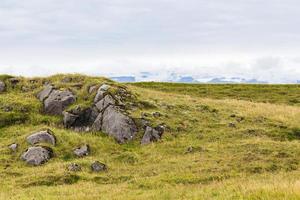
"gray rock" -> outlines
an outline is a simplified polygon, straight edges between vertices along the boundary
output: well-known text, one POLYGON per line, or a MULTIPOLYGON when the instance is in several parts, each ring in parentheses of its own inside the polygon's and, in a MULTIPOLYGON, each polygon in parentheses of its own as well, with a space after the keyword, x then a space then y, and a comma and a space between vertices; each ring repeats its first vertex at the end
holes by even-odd
POLYGON ((32 145, 34 145, 38 143, 49 143, 53 145, 57 144, 56 143, 56 139, 52 132, 49 129, 47 130, 40 131, 30 135, 30 136, 27 137, 27 142, 32 145))
POLYGON ((151 114, 155 117, 156 117, 156 118, 161 116, 161 113, 159 112, 155 112, 151 114))
POLYGON ((128 116, 124 114, 115 106, 110 105, 104 110, 102 120, 102 124, 101 128, 103 132, 109 135, 114 137, 119 143, 124 143, 127 141, 132 140, 135 136, 137 132, 137 128, 135 122, 128 116))
POLYGON ((80 109, 80 108, 67 112, 63 112, 64 118, 64 124, 66 128, 73 128, 79 130, 85 130, 90 129, 90 128, 96 119, 99 113, 96 108, 92 107, 93 108, 80 109))
POLYGON ((28 148, 26 152, 22 154, 21 159, 27 163, 28 164, 36 166, 40 165, 47 162, 53 156, 53 152, 50 148, 46 147, 43 147, 40 146, 36 147, 32 147, 28 148))
POLYGON ((71 128, 75 122, 76 120, 79 116, 71 113, 69 112, 65 112, 64 110, 63 115, 63 122, 65 127, 67 128, 71 128))
POLYGON ((44 100, 44 109, 45 113, 53 115, 61 115, 64 110, 68 106, 76 101, 76 99, 72 92, 68 91, 69 90, 61 91, 57 90, 53 90, 50 94, 48 98, 44 100))
POLYGON ((99 89, 99 90, 104 91, 108 91, 110 87, 110 85, 104 84, 100 86, 99 89))
POLYGON ((97 109, 101 112, 105 109, 110 105, 115 105, 116 103, 116 102, 112 96, 111 95, 107 95, 103 98, 95 105, 97 109))
POLYGON ((95 85, 91 85, 93 86, 90 86, 88 91, 90 95, 91 94, 93 93, 97 90, 97 86, 95 85))
POLYGON ((107 170, 107 166, 105 164, 98 162, 100 161, 97 161, 93 162, 91 166, 91 170, 94 172, 98 172, 105 171, 107 170))
POLYGON ((102 127, 102 123, 103 115, 104 114, 100 113, 99 114, 94 122, 92 126, 92 130, 99 131, 101 131, 102 127))
POLYGON ((9 144, 9 148, 12 152, 16 152, 18 148, 18 144, 14 143, 10 145, 9 144))
POLYGON ((69 171, 78 172, 76 171, 81 171, 81 166, 80 165, 75 163, 70 163, 72 164, 68 165, 68 167, 67 167, 69 171))
POLYGON ((42 91, 38 93, 37 98, 41 101, 43 101, 48 98, 51 93, 55 88, 55 87, 51 85, 47 85, 42 91))
POLYGON ((231 122, 231 123, 228 124, 228 127, 232 128, 236 128, 236 124, 231 122))
POLYGON ((90 149, 89 145, 84 145, 80 147, 75 149, 74 152, 75 155, 79 157, 83 157, 89 155, 90 151, 90 149))
POLYGON ((141 141, 141 144, 144 145, 154 142, 155 142, 161 139, 162 133, 163 135, 164 130, 163 128, 159 126, 160 127, 153 128, 149 126, 148 126, 145 131, 144 135, 141 141))
POLYGON ((102 84, 104 85, 100 86, 95 97, 94 102, 95 103, 96 103, 102 99, 106 95, 108 90, 110 87, 110 86, 106 84, 102 84))
POLYGON ((6 90, 6 86, 4 82, 2 81, 0 81, 0 93, 4 92, 6 90))
POLYGON ((11 83, 12 87, 14 87, 21 81, 17 78, 11 78, 7 80, 11 83))
POLYGON ((60 81, 63 83, 68 83, 72 81, 72 78, 70 77, 65 77, 60 81))

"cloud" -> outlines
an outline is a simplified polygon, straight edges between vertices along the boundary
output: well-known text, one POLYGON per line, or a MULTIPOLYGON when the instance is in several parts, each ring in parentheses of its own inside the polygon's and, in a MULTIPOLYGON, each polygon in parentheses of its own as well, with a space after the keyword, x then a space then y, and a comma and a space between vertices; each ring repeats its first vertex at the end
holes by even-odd
POLYGON ((295 0, 244 0, 217 0, 213 1, 195 0, 180 1, 176 0, 88 0, 84 1, 76 0, 45 0, 41 1, 35 0, 20 1, 14 0, 1 0, 0 5, 0 73, 44 74, 73 71, 91 73, 109 73, 135 73, 139 71, 158 71, 164 69, 205 75, 209 74, 234 76, 236 75, 256 77, 278 81, 293 78, 298 74, 298 66, 293 58, 299 57, 300 37, 300 29, 298 25, 300 20, 300 14, 298 10, 300 2, 295 0))

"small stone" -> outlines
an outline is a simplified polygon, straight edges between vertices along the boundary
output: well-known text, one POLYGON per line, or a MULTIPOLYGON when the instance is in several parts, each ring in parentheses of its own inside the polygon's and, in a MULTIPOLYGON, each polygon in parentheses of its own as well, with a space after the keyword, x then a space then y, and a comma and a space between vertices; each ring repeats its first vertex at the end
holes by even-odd
POLYGON ((98 162, 100 161, 97 161, 93 162, 91 166, 91 170, 94 172, 99 172, 108 170, 107 169, 107 168, 105 164, 98 162))
POLYGON ((70 77, 65 77, 60 81, 63 83, 68 83, 72 81, 72 78, 70 77))
POLYGON ((14 143, 10 145, 9 144, 9 148, 12 152, 16 152, 18 147, 18 144, 14 143))
POLYGON ((157 118, 161 116, 161 113, 159 112, 155 112, 151 114, 153 115, 153 116, 157 118))
POLYGON ((74 152, 75 155, 79 157, 83 157, 89 155, 90 151, 90 149, 89 145, 84 145, 80 147, 75 149, 74 152))
POLYGON ((70 163, 72 164, 68 165, 68 167, 67 167, 69 171, 78 172, 76 171, 81 171, 81 166, 79 164, 75 163, 70 163))
POLYGON ((233 123, 229 123, 228 126, 232 128, 236 128, 236 125, 233 123))

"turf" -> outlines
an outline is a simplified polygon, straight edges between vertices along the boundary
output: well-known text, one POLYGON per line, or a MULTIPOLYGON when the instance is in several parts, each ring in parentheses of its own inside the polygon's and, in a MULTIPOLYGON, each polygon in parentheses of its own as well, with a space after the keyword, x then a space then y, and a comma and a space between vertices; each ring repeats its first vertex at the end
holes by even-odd
POLYGON ((166 130, 161 141, 142 147, 139 142, 143 133, 139 132, 137 138, 132 142, 122 145, 117 144, 113 139, 100 132, 80 133, 62 128, 61 117, 46 116, 42 112, 42 106, 35 96, 37 92, 41 90, 43 82, 50 81, 63 88, 70 88, 79 98, 76 104, 85 105, 89 104, 93 97, 85 98, 87 89, 90 85, 106 83, 120 85, 105 78, 91 77, 79 75, 58 75, 45 78, 34 78, 34 84, 30 78, 25 78, 14 88, 8 83, 8 90, 0 96, 0 199, 173 199, 300 199, 300 126, 299 87, 295 85, 215 85, 193 84, 151 83, 122 84, 136 96, 139 107, 131 111, 130 115, 136 119, 140 118, 141 113, 148 113, 153 124, 166 124, 166 130), (55 157, 40 167, 30 167, 20 160, 20 155, 28 146, 25 139, 30 133, 49 127, 59 140, 54 148, 55 157), (91 146, 91 155, 84 158, 76 158, 71 151, 79 145, 86 143, 91 146), (105 172, 91 173, 90 164, 96 160, 106 163, 109 169, 105 172), (82 166, 82 172, 68 172, 67 165, 74 162, 82 166), (14 142, 20 143, 17 153, 11 153, 7 146, 14 142), (73 77, 72 81, 66 84, 60 81, 66 77, 73 77), (155 118, 150 114, 154 112, 160 112, 162 116, 155 118), (22 85, 31 88, 29 91, 23 92, 22 85), (8 107, 13 107, 12 111, 3 111, 8 107), (78 89, 78 83, 83 85, 78 89))

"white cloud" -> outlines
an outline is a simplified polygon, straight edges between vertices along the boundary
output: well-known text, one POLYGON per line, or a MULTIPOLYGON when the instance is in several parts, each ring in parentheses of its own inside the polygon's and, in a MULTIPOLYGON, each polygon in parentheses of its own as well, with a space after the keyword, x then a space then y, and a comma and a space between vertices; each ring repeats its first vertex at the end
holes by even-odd
POLYGON ((61 0, 28 0, 24 1, 12 0, 1 0, 0 5, 0 73, 11 73, 29 75, 41 75, 59 72, 83 72, 91 74, 125 73, 135 73, 139 71, 174 71, 199 75, 234 76, 242 76, 267 80, 276 82, 296 80, 299 75, 299 68, 295 58, 299 57, 300 37, 300 14, 298 10, 300 2, 296 0, 243 0, 217 0, 213 1, 197 0, 112 0, 108 1, 100 0, 61 0))

